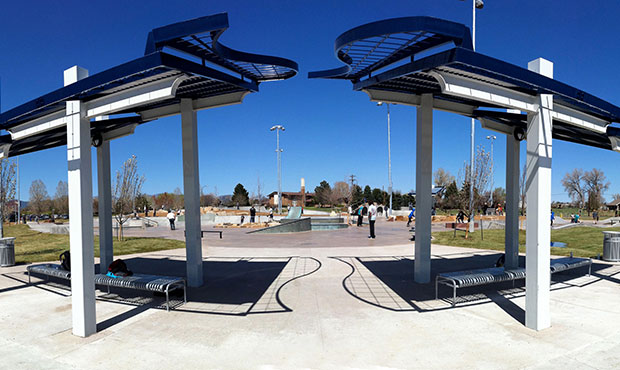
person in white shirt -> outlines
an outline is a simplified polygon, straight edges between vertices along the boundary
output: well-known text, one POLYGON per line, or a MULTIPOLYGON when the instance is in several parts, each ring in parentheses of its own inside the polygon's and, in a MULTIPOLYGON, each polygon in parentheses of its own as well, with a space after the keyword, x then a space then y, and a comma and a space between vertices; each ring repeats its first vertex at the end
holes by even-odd
POLYGON ((377 215, 377 210, 376 203, 372 202, 368 209, 368 217, 370 228, 370 233, 369 238, 374 239, 375 239, 375 223, 377 215))
POLYGON ((169 220, 170 224, 170 226, 171 230, 175 230, 175 224, 176 214, 171 210, 169 210, 169 212, 167 215, 167 219, 169 220))

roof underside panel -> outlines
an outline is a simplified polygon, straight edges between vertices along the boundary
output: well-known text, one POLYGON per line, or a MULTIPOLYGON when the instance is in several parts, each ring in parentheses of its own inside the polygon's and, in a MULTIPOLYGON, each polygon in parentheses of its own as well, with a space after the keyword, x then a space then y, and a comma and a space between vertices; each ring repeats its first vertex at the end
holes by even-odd
POLYGON ((247 78, 257 82, 286 79, 297 75, 298 65, 290 60, 282 58, 236 51, 221 44, 218 39, 228 27, 228 21, 226 13, 222 13, 177 23, 155 29, 149 34, 145 55, 166 48, 171 48, 200 59, 202 63, 209 62, 225 68, 247 78))

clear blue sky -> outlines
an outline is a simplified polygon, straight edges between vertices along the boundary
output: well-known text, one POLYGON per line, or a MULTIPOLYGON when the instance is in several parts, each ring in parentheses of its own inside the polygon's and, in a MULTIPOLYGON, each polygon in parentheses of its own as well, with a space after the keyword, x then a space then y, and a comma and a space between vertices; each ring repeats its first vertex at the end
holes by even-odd
MULTIPOLYGON (((228 11, 231 28, 222 35, 223 44, 238 50, 282 56, 298 61, 300 74, 291 80, 261 84, 259 93, 248 95, 243 104, 198 112, 200 182, 210 192, 216 187, 219 194, 232 193, 235 183, 242 182, 250 192, 255 191, 258 175, 267 193, 277 189, 275 134, 268 130, 275 123, 287 127, 281 139, 283 148, 283 190, 298 191, 300 177, 305 177, 307 189, 312 190, 323 178, 332 183, 354 173, 361 184, 387 188, 386 107, 378 107, 362 92, 353 92, 349 81, 307 80, 307 72, 341 65, 332 52, 336 36, 351 28, 372 21, 403 16, 430 15, 471 25, 471 2, 454 0, 414 1, 168 1, 61 1, 4 1, 0 15, 0 76, 2 80, 2 109, 6 110, 62 86, 62 70, 77 64, 87 69, 93 74, 143 55, 147 32, 153 28, 188 19, 228 11)), ((620 104, 620 74, 617 69, 620 1, 590 2, 572 0, 543 2, 535 0, 507 1, 487 0, 485 8, 477 13, 477 51, 522 66, 539 56, 553 61, 555 78, 616 104, 620 104)), ((140 170, 147 178, 143 189, 147 194, 182 188, 181 143, 180 117, 172 117, 143 125, 131 136, 111 142, 113 172, 132 154, 138 155, 140 170)), ((554 140, 552 194, 553 200, 567 200, 560 179, 574 167, 589 169, 596 167, 603 170, 612 184, 607 196, 620 192, 620 154, 554 140)), ((395 106, 392 111, 392 151, 394 188, 409 192, 415 185, 415 107, 395 106)), ((469 154, 469 119, 452 114, 436 112, 434 131, 434 169, 442 167, 456 176, 469 154)), ((62 147, 20 157, 22 199, 27 199, 31 181, 42 178, 52 196, 59 181, 67 179, 66 148, 62 147)), ((495 185, 504 187, 505 139, 500 136, 495 145, 495 185)), ((476 143, 489 146, 486 136, 494 133, 482 129, 477 122, 476 143)))

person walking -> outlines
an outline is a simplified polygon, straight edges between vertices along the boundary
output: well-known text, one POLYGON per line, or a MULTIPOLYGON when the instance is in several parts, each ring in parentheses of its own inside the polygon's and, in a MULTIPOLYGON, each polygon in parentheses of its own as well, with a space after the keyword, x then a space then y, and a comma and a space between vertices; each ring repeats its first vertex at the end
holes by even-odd
POLYGON ((358 209, 357 214, 358 216, 357 221, 357 225, 358 227, 362 226, 363 220, 363 204, 361 204, 358 209))
POLYGON ((408 217, 407 227, 409 227, 412 221, 415 216, 415 208, 412 208, 410 213, 408 217))
POLYGON ((168 219, 170 224, 170 228, 171 230, 175 230, 175 224, 176 214, 171 210, 169 210, 169 212, 167 215, 167 219, 168 219))
POLYGON ((551 227, 553 227, 553 224, 555 219, 555 215, 554 211, 551 211, 551 227))
POLYGON ((250 209, 250 223, 254 223, 255 222, 256 210, 253 204, 252 207, 250 209))
POLYGON ((368 210, 368 217, 370 228, 370 233, 369 238, 374 239, 375 239, 375 225, 377 214, 377 208, 375 202, 372 202, 369 207, 368 210))
POLYGON ((269 214, 269 218, 270 222, 273 222, 274 218, 273 212, 273 208, 270 207, 269 214))

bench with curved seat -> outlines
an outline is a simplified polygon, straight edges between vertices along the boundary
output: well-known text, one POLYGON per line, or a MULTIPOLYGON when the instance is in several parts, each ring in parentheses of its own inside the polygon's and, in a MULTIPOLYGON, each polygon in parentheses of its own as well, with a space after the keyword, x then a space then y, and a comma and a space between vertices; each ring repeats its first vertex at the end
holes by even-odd
MULTIPOLYGON (((95 285, 106 286, 110 294, 110 287, 114 287, 165 293, 166 297, 166 310, 170 311, 169 297, 169 293, 174 290, 182 288, 184 296, 184 303, 187 303, 186 292, 186 283, 185 279, 180 277, 136 274, 130 276, 113 278, 103 274, 97 274, 95 277, 95 285)), ((31 283, 31 274, 44 275, 48 281, 50 276, 67 280, 71 280, 71 272, 62 268, 59 264, 48 264, 29 265, 27 268, 29 283, 31 283)))
MULTIPOLYGON (((451 304, 454 308, 456 304, 456 289, 461 288, 509 281, 516 282, 514 281, 526 278, 526 269, 520 267, 515 269, 505 270, 504 267, 495 267, 465 271, 447 272, 437 274, 435 284, 435 299, 438 299, 438 285, 442 284, 453 288, 453 295, 451 304)), ((566 271, 572 269, 588 266, 588 277, 591 273, 591 266, 592 262, 590 258, 576 258, 570 257, 555 259, 550 261, 550 270, 551 274, 566 271)))

